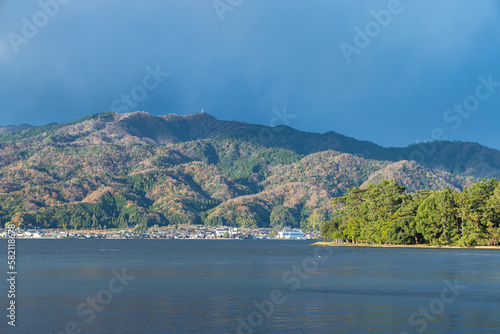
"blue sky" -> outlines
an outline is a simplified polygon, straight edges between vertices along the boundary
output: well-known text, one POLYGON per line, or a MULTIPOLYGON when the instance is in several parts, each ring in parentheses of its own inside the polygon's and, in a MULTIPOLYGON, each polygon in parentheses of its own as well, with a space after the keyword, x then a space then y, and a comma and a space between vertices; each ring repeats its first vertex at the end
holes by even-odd
POLYGON ((324 132, 331 130, 360 139, 369 140, 385 146, 405 146, 413 142, 445 137, 449 140, 474 141, 500 150, 500 19, 500 6, 493 0, 470 1, 394 0, 385 1, 325 0, 143 0, 55 0, 27 1, 4 0, 0 6, 0 124, 39 124, 70 121, 96 112, 141 110, 158 115, 170 113, 188 114, 202 109, 220 119, 243 121, 268 125, 275 124, 276 111, 295 116, 284 119, 288 125, 305 131, 324 132))

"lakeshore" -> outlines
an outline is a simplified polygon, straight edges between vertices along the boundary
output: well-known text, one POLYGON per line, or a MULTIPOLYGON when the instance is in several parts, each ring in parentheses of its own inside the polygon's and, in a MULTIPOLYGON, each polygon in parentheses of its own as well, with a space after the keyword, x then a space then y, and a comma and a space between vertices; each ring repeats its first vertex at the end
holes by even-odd
POLYGON ((310 245, 313 246, 338 247, 361 247, 384 248, 412 248, 435 249, 470 249, 499 249, 500 251, 500 246, 473 246, 469 247, 463 246, 465 247, 457 246, 446 246, 426 245, 420 244, 416 245, 384 244, 379 244, 357 243, 343 243, 329 242, 325 242, 319 241, 321 242, 316 242, 310 245))
MULTIPOLYGON (((206 240, 100 240, 49 239, 19 242, 18 267, 18 330, 11 333, 61 333, 69 322, 85 333, 155 334, 174 333, 236 333, 241 323, 262 316, 265 320, 253 333, 280 333, 284 327, 287 333, 365 333, 367 327, 378 333, 416 333, 418 328, 408 321, 415 312, 415 322, 433 316, 428 333, 453 334, 484 333, 483 328, 500 328, 498 313, 498 273, 500 269, 500 253, 495 250, 463 250, 368 248, 352 247, 320 249, 310 246, 313 241, 245 240, 228 239, 206 240), (86 322, 92 310, 97 314, 93 322, 86 322), (440 297, 446 287, 445 299, 454 303, 445 303, 440 297), (274 305, 276 312, 266 318, 269 311, 274 305), (440 315, 442 301, 447 310, 440 315)), ((7 240, 0 240, 2 247, 7 250, 7 240)))
MULTIPOLYGON (((178 228, 167 227, 159 228, 151 228, 145 231, 112 229, 114 230, 65 230, 49 229, 45 230, 39 229, 28 229, 24 230, 18 229, 12 231, 13 235, 18 239, 189 239, 236 240, 257 239, 261 240, 274 239, 281 239, 279 240, 292 239, 317 240, 321 238, 317 232, 304 232, 300 231, 300 237, 296 238, 279 236, 281 232, 277 230, 269 228, 236 228, 225 226, 192 226, 186 225, 178 228)), ((7 230, 0 228, 0 239, 7 238, 7 230)))

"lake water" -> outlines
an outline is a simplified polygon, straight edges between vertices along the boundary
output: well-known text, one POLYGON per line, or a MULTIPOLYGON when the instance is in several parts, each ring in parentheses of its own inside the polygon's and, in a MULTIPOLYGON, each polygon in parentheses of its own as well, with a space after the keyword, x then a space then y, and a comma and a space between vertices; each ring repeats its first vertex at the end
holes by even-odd
MULTIPOLYGON (((0 284, 2 307, 0 333, 282 333, 500 333, 500 251, 491 250, 312 247, 308 241, 206 240, 18 240, 17 328, 6 326, 8 284, 4 278, 0 284)), ((2 256, 0 263, 5 276, 7 271, 6 240, 1 240, 2 256)))

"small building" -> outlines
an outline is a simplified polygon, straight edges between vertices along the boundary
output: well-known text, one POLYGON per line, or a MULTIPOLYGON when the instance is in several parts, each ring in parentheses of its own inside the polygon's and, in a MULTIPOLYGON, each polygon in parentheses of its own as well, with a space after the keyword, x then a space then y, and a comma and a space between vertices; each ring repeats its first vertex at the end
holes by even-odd
POLYGON ((278 233, 278 238, 283 239, 303 239, 303 232, 300 230, 283 230, 278 233))

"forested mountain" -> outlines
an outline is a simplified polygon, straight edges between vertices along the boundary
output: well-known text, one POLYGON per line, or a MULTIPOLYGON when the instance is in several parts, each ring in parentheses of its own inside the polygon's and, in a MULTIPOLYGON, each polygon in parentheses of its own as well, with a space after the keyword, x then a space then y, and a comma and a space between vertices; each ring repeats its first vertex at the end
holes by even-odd
POLYGON ((386 179, 395 179, 412 192, 424 188, 439 190, 446 186, 458 190, 483 177, 500 177, 500 152, 474 143, 439 142, 404 148, 386 148, 331 132, 323 134, 302 132, 285 126, 272 127, 229 121, 221 121, 208 114, 154 116, 143 112, 124 114, 106 113, 89 116, 75 122, 37 127, 12 128, 0 133, 0 219, 2 223, 11 221, 25 225, 80 228, 137 225, 141 228, 155 224, 196 223, 253 226, 285 225, 318 228, 321 222, 329 219, 332 213, 331 199, 345 193, 349 188, 368 185, 386 179), (419 156, 416 162, 406 158, 419 156))
POLYGON ((33 126, 26 124, 20 124, 22 125, 12 126, 0 126, 0 135, 9 132, 15 132, 25 130, 33 127, 33 126))

